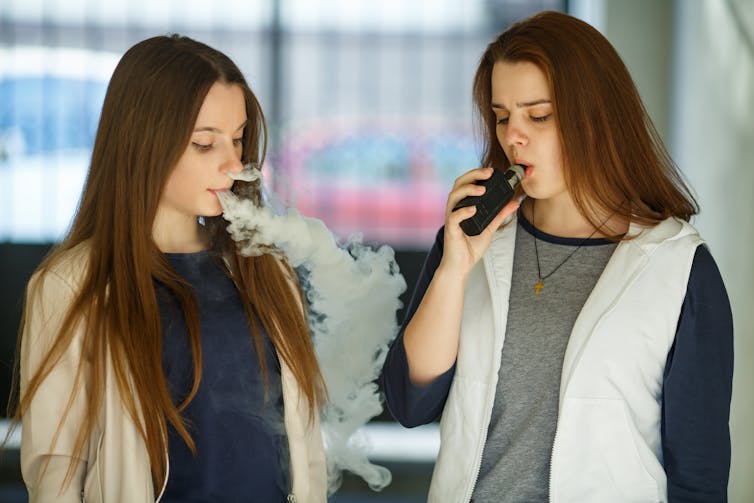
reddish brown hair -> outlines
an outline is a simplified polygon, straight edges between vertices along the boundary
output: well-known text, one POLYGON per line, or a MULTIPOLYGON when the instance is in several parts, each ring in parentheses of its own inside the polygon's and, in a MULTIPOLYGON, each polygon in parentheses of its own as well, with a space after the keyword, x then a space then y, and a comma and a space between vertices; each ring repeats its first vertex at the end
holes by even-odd
MULTIPOLYGON (((81 381, 86 371, 89 401, 86 414, 75 443, 74 461, 85 449, 103 399, 106 362, 109 357, 124 407, 136 424, 146 444, 156 489, 166 480, 167 424, 171 423, 192 450, 196 449, 179 413, 197 392, 201 376, 201 350, 197 302, 190 286, 171 267, 152 239, 152 225, 166 180, 186 148, 204 98, 215 82, 237 85, 243 90, 248 121, 244 132, 242 162, 263 162, 266 149, 266 127, 262 109, 237 66, 227 56, 197 41, 175 35, 156 37, 140 42, 126 52, 115 69, 106 94, 89 171, 80 205, 68 236, 45 260, 35 275, 41 279, 73 248, 83 243, 89 251, 86 273, 54 342, 22 393, 14 415, 17 422, 30 407, 35 394, 69 345, 80 322, 84 326, 82 350, 91 356, 91 369, 84 371, 80 364, 75 382, 81 381), (161 325, 154 281, 164 283, 178 299, 186 322, 194 363, 193 389, 183 403, 174 404, 167 387, 161 363, 161 325)), ((266 375, 262 337, 255 321, 259 320, 281 358, 291 370, 309 404, 310 420, 323 400, 324 385, 310 337, 296 277, 290 267, 271 256, 242 257, 226 231, 226 222, 220 217, 207 218, 204 226, 212 252, 224 262, 241 295, 260 363, 266 375)), ((237 181, 232 190, 247 197, 260 198, 258 184, 237 181)), ((27 307, 40 293, 35 281, 27 288, 27 307)), ((68 472, 67 483, 73 472, 73 463, 68 472)))
POLYGON ((552 95, 554 116, 558 124, 566 184, 579 210, 595 227, 600 224, 595 217, 600 213, 613 213, 646 225, 654 225, 664 219, 672 216, 687 220, 698 211, 697 203, 665 148, 646 111, 628 70, 612 45, 595 29, 583 21, 559 12, 542 12, 513 25, 488 46, 482 57, 474 80, 473 95, 485 143, 482 165, 505 169, 510 163, 497 139, 495 116, 491 107, 491 77, 494 64, 499 61, 533 63, 545 74, 552 95))

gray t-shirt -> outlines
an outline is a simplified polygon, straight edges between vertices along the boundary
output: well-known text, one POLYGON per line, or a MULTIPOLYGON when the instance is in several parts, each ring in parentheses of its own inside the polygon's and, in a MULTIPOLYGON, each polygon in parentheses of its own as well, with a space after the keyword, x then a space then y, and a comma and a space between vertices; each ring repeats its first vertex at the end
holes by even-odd
POLYGON ((534 227, 519 214, 516 238, 508 318, 496 393, 479 475, 472 497, 473 503, 532 502, 548 500, 551 451, 556 428, 562 365, 566 348, 575 320, 617 245, 605 239, 562 238, 536 231, 540 269, 543 277, 558 269, 544 280, 544 287, 537 296, 534 288, 538 280, 537 261, 534 245, 534 227))

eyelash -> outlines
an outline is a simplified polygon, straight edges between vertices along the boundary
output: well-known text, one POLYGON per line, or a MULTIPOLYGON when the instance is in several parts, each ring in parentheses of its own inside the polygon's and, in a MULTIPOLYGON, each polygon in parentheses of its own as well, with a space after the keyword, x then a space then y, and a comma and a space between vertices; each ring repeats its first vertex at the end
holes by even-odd
POLYGON ((552 115, 553 114, 545 114, 547 115, 539 116, 534 116, 530 118, 536 122, 544 122, 549 119, 552 115))
MULTIPOLYGON (((533 116, 529 117, 535 122, 544 122, 548 120, 552 115, 552 113, 541 116, 533 116)), ((508 117, 500 119, 496 119, 496 124, 499 125, 506 125, 508 122, 508 117)))
MULTIPOLYGON (((198 151, 203 152, 207 152, 213 148, 214 144, 203 144, 195 142, 192 142, 192 144, 198 151)), ((243 138, 237 138, 233 140, 234 146, 243 145, 243 138)))

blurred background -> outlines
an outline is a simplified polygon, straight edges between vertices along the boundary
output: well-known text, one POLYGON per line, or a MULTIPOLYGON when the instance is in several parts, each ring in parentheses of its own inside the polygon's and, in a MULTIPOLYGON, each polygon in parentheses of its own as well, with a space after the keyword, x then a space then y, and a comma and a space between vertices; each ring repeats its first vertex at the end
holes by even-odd
MULTIPOLYGON (((63 236, 78 203, 107 83, 119 56, 134 43, 150 36, 177 32, 200 40, 225 52, 241 67, 262 105, 270 126, 269 179, 276 192, 296 205, 303 214, 320 218, 341 238, 360 231, 367 242, 391 244, 409 286, 406 301, 434 235, 442 222, 446 195, 456 176, 478 165, 480 151, 472 120, 471 81, 484 46, 515 20, 544 9, 567 11, 594 25, 617 47, 632 73, 655 124, 698 197, 703 212, 693 221, 707 240, 724 276, 734 312, 736 361, 731 422, 733 461, 729 491, 731 502, 754 501, 753 367, 754 285, 754 161, 754 3, 750 0, 406 0, 239 0, 209 2, 197 0, 0 0, 0 351, 0 404, 5 412, 24 285, 49 247, 63 236)), ((375 494, 361 480, 348 475, 332 502, 424 502, 438 442, 437 424, 405 431, 384 412, 364 429, 373 460, 393 470, 393 484, 375 494)), ((26 501, 18 467, 18 434, 0 458, 0 502, 26 501)), ((3 437, 8 421, 0 422, 3 437)))

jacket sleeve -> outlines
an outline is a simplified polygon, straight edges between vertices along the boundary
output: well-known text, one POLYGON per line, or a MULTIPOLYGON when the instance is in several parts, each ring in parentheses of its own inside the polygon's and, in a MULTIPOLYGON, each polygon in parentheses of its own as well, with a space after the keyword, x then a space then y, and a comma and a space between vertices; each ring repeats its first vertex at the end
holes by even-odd
POLYGON ((719 271, 710 253, 705 246, 699 246, 696 250, 674 343, 669 353, 664 374, 663 394, 662 441, 664 463, 667 476, 668 502, 727 501, 727 490, 731 453, 729 430, 729 416, 732 385, 733 359, 733 324, 729 300, 719 271))
MULTIPOLYGON (((29 502, 81 502, 87 463, 85 459, 73 457, 74 445, 86 410, 88 399, 88 387, 85 379, 81 381, 74 399, 70 401, 75 379, 81 359, 81 336, 77 332, 51 371, 38 388, 28 409, 22 418, 21 464, 23 478, 28 490, 29 502), (74 471, 69 483, 64 488, 63 483, 71 463, 74 471)), ((34 376, 58 335, 61 325, 74 294, 73 289, 65 280, 53 272, 49 271, 43 275, 36 274, 31 280, 27 295, 26 320, 21 342, 20 365, 20 392, 23 397, 30 379, 34 376)), ((83 447, 81 457, 87 456, 88 446, 83 447)), ((86 374, 86 368, 81 370, 86 374)))
POLYGON ((437 419, 442 413, 455 372, 455 365, 428 385, 419 387, 411 382, 403 339, 404 331, 418 308, 437 268, 442 257, 444 228, 440 228, 436 240, 426 259, 410 302, 401 328, 389 351, 382 369, 380 383, 385 395, 387 406, 394 418, 404 426, 411 427, 429 423, 437 419))

